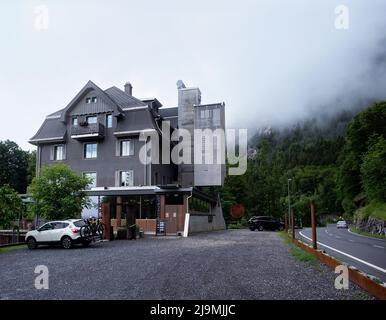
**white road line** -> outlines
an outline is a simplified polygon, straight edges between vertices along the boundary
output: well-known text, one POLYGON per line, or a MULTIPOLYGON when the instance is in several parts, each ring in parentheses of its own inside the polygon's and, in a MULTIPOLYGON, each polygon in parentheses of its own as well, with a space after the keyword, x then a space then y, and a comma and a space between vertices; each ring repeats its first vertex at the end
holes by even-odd
POLYGON ((373 237, 371 237, 359 234, 351 231, 350 227, 348 230, 348 232, 356 236, 363 237, 370 239, 381 241, 385 241, 385 240, 373 237))
POLYGON ((377 245, 373 245, 373 247, 378 248, 384 249, 384 247, 382 246, 377 245))
POLYGON ((350 242, 356 242, 353 240, 349 239, 350 242))
MULTIPOLYGON (((339 253, 348 257, 359 262, 375 269, 384 273, 386 273, 386 269, 384 269, 378 266, 372 264, 368 262, 358 258, 346 253, 329 246, 317 241, 317 244, 339 253)), ((312 241, 312 239, 299 232, 299 234, 310 241, 312 241)))
POLYGON ((339 236, 338 236, 334 236, 338 239, 342 238, 339 236))

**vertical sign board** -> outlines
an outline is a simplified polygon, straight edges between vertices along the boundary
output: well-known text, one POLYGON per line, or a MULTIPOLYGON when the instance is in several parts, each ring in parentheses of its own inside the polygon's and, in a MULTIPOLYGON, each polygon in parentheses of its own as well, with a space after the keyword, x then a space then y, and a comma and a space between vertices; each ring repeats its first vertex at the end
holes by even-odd
POLYGON ((165 225, 165 221, 163 220, 158 220, 157 223, 157 234, 162 234, 166 235, 165 225))
POLYGON ((165 231, 165 221, 163 220, 161 220, 161 202, 160 195, 156 195, 156 215, 157 219, 156 234, 166 234, 165 231))

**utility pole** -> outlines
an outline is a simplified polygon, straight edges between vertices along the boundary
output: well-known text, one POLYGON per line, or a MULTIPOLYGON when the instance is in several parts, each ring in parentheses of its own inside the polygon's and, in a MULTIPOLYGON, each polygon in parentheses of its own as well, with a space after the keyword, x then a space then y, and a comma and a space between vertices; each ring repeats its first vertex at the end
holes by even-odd
POLYGON ((292 233, 292 238, 294 241, 295 237, 295 222, 294 211, 292 208, 291 213, 292 213, 291 216, 292 233))
POLYGON ((312 201, 311 204, 311 215, 312 233, 312 241, 313 249, 317 249, 317 240, 316 223, 316 212, 315 205, 312 201))
POLYGON ((288 191, 288 224, 291 225, 291 209, 290 192, 290 184, 292 180, 290 177, 287 181, 288 191))

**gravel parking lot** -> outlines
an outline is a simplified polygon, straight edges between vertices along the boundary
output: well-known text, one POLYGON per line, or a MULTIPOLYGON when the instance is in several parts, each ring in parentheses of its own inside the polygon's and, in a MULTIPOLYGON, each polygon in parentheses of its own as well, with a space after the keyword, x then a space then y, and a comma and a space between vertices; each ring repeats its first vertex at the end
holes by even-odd
POLYGON ((297 261, 290 253, 288 245, 274 232, 252 232, 248 230, 229 230, 195 235, 188 238, 147 238, 134 241, 114 241, 95 244, 88 248, 79 247, 69 250, 43 247, 33 251, 22 249, 0 254, 0 299, 303 299, 366 299, 370 298, 364 291, 351 283, 349 290, 338 290, 334 288, 335 275, 332 270, 320 264, 312 265, 297 261), (46 265, 49 270, 49 289, 37 290, 34 285, 36 275, 34 271, 37 265, 46 265))

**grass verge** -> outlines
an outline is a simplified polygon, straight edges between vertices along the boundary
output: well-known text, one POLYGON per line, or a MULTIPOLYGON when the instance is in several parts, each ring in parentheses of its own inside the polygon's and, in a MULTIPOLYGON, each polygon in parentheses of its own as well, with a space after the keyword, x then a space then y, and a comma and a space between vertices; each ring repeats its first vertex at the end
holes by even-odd
POLYGON ((284 231, 282 231, 278 233, 283 239, 290 247, 290 252, 295 259, 302 262, 315 266, 317 266, 318 261, 316 257, 310 253, 305 251, 298 247, 293 244, 291 240, 289 235, 284 231))
POLYGON ((0 247, 0 254, 3 253, 4 253, 16 250, 21 249, 27 248, 26 245, 22 244, 22 245, 9 246, 5 247, 0 247))
POLYGON ((378 234, 374 234, 360 230, 356 228, 352 227, 350 227, 350 229, 351 231, 360 235, 362 235, 374 238, 382 239, 386 240, 386 236, 378 234))

